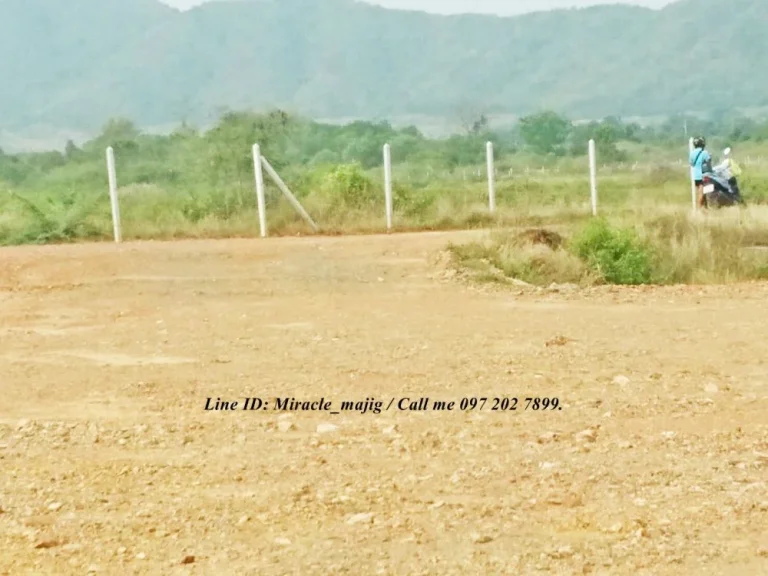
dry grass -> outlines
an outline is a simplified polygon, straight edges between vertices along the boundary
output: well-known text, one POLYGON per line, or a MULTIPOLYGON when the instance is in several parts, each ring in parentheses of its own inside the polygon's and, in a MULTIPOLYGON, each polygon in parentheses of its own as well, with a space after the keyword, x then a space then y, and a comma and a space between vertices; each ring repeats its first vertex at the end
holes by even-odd
POLYGON ((620 214, 562 227, 566 235, 562 241, 549 230, 532 229, 524 232, 505 230, 494 231, 486 242, 451 246, 455 265, 479 280, 504 281, 514 279, 537 285, 556 283, 573 283, 586 286, 601 283, 624 284, 711 284, 768 278, 768 251, 754 249, 755 245, 764 245, 768 239, 768 208, 754 207, 750 209, 692 214, 690 210, 667 208, 628 215, 620 214))
MULTIPOLYGON (((518 278, 537 285, 553 282, 593 283, 716 283, 764 276, 764 251, 742 249, 751 245, 768 246, 768 207, 752 203, 750 194, 761 192, 761 174, 753 174, 745 192, 751 206, 691 215, 687 175, 670 170, 649 173, 629 171, 601 176, 599 184, 600 214, 620 236, 611 240, 601 239, 589 207, 589 185, 582 172, 498 179, 496 212, 490 215, 487 203, 487 185, 483 182, 441 181, 417 188, 395 184, 393 232, 484 228, 495 232, 488 244, 453 248, 459 264, 487 280, 518 278), (506 231, 530 228, 560 233, 567 241, 553 244, 551 238, 519 237, 506 231), (591 231, 598 236, 590 240, 577 237, 591 231)), ((157 239, 257 237, 260 232, 253 190, 242 184, 217 188, 169 189, 150 184, 132 185, 120 190, 123 239, 157 239)), ((112 240, 112 227, 109 199, 103 191, 88 193, 74 189, 9 195, 0 202, 0 244, 112 240)), ((297 182, 294 191, 324 235, 386 233, 383 189, 377 179, 353 166, 341 166, 297 182)), ((269 236, 308 235, 314 231, 270 184, 267 199, 267 224, 269 236)))

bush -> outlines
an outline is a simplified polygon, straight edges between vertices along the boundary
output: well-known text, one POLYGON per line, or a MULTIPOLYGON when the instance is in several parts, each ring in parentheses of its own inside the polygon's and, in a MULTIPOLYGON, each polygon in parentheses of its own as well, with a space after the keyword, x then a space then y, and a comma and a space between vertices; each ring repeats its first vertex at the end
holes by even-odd
POLYGON ((653 251, 632 230, 612 227, 603 219, 597 219, 589 222, 572 241, 571 246, 575 254, 608 283, 615 284, 636 285, 651 283, 653 276, 653 251))
POLYGON ((333 167, 323 180, 322 188, 323 194, 331 199, 333 204, 339 203, 348 208, 361 209, 369 207, 380 200, 381 195, 377 188, 365 174, 360 164, 345 164, 333 167))
POLYGON ((413 190, 412 188, 393 183, 393 209, 398 212, 407 217, 412 218, 420 222, 425 222, 429 216, 429 212, 435 203, 436 197, 432 190, 413 190))

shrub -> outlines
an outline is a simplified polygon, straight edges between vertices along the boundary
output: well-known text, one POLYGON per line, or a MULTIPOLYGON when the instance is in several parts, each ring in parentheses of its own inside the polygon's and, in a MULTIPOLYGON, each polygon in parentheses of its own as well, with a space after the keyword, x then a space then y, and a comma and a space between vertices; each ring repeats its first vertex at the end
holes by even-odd
MULTIPOLYGON (((412 188, 393 183, 393 209, 405 216, 423 222, 428 218, 430 209, 432 208, 436 200, 436 196, 433 191, 427 189, 421 190, 413 190, 412 188)), ((384 201, 382 196, 382 202, 384 201)))
POLYGON ((575 254, 582 260, 607 283, 631 285, 647 284, 651 282, 653 275, 653 251, 630 229, 612 227, 604 219, 596 219, 588 223, 572 241, 571 246, 575 254))
POLYGON ((703 218, 683 210, 649 216, 631 215, 633 227, 622 227, 623 220, 610 224, 602 219, 591 220, 568 241, 549 229, 529 229, 522 232, 498 231, 487 243, 473 243, 451 248, 456 264, 480 280, 500 280, 511 277, 538 285, 555 283, 639 285, 653 283, 658 285, 727 283, 734 281, 768 279, 768 251, 755 248, 756 240, 764 240, 767 211, 761 212, 754 207, 749 215, 723 212, 703 218))
POLYGON ((333 200, 333 204, 340 203, 349 208, 358 209, 369 207, 380 200, 381 195, 377 188, 365 174, 360 164, 346 164, 336 166, 329 171, 322 182, 322 192, 333 200))

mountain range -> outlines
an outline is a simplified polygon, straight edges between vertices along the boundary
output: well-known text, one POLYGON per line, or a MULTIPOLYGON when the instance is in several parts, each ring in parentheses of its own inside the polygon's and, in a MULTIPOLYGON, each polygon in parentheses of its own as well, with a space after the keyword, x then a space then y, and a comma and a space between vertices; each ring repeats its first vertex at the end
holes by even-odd
POLYGON ((768 77, 761 74, 768 49, 766 0, 680 0, 659 11, 619 4, 544 12, 505 18, 485 15, 441 15, 391 10, 351 0, 248 0, 211 2, 183 12, 153 0, 0 0, 0 129, 18 132, 44 126, 51 130, 97 131, 109 118, 126 117, 145 127, 186 121, 207 124, 225 109, 264 109, 277 107, 312 117, 381 119, 409 115, 452 117, 462 112, 521 115, 545 109, 581 117, 659 115, 768 105, 768 77))

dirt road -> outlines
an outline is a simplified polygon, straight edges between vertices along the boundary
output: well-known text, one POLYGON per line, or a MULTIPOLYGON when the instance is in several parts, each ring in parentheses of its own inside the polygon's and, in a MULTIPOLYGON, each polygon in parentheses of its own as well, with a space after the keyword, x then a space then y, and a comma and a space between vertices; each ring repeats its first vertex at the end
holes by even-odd
POLYGON ((0 253, 0 574, 203 574, 212 576, 294 574, 507 574, 768 575, 768 287, 761 285, 721 288, 681 288, 533 294, 472 288, 446 276, 432 258, 450 241, 470 237, 456 233, 322 239, 282 239, 13 248, 0 253), (332 403, 328 411, 288 413, 275 409, 290 400, 332 403), (207 399, 239 403, 236 411, 205 411, 207 399), (242 411, 245 398, 261 398, 266 409, 242 411), (353 402, 382 401, 379 414, 353 402), (435 402, 456 402, 452 410, 435 410, 435 402), (336 415, 345 400, 353 407, 336 415))

